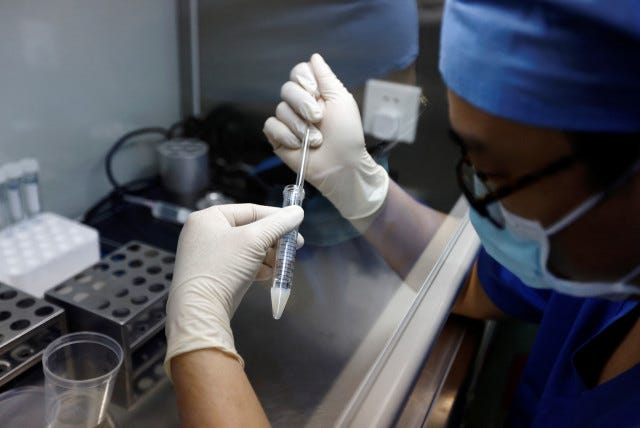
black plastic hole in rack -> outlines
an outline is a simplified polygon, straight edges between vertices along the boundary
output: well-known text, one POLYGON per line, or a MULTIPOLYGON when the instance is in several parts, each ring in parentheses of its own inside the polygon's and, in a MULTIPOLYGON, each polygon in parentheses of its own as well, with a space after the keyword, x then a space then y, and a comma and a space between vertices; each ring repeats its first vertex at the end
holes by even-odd
POLYGON ((26 344, 23 344, 18 346, 11 351, 10 355, 12 359, 18 362, 22 362, 26 360, 30 357, 36 353, 34 348, 26 344))
POLYGON ((24 329, 30 326, 30 321, 25 319, 20 319, 10 324, 10 328, 15 331, 23 330, 24 329))
POLYGON ((50 315, 52 312, 53 314, 54 309, 52 306, 44 306, 39 308, 33 313, 38 316, 43 316, 50 315))
POLYGON ((157 274, 161 272, 162 270, 162 268, 158 266, 152 266, 148 268, 147 269, 147 273, 152 274, 157 274))
POLYGON ((110 305, 110 301, 106 300, 103 300, 96 305, 96 308, 102 310, 108 308, 110 305))
POLYGON ((165 290, 165 288, 164 284, 158 283, 157 283, 149 286, 149 290, 152 292, 157 293, 165 290))
POLYGON ((142 285, 146 283, 146 279, 143 277, 137 277, 133 279, 132 282, 133 285, 136 286, 142 285))
POLYGON ((17 292, 14 290, 5 290, 7 291, 0 292, 0 300, 8 300, 13 298, 17 296, 17 292))
POLYGON ((20 308, 27 308, 33 306, 35 303, 35 299, 31 298, 24 298, 20 300, 15 304, 20 308))
POLYGON ((128 295, 129 294, 129 290, 127 288, 123 288, 114 293, 115 298, 116 297, 124 297, 128 295))
POLYGON ((101 262, 102 263, 98 263, 94 266, 94 270, 99 271, 105 271, 109 269, 109 265, 107 263, 101 262))
POLYGON ((143 295, 139 296, 135 296, 131 298, 131 302, 136 305, 140 305, 145 303, 148 301, 148 297, 143 295))
POLYGON ((112 313, 114 317, 116 317, 120 318, 128 316, 130 314, 130 310, 127 308, 120 308, 113 310, 113 312, 112 313))

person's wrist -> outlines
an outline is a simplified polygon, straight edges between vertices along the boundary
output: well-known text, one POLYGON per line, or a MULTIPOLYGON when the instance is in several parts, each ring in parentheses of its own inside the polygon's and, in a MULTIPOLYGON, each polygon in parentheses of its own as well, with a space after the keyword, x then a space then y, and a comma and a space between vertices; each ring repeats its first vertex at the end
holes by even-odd
POLYGON ((367 228, 380 211, 386 199, 390 180, 387 171, 369 157, 356 168, 345 169, 342 173, 333 175, 331 183, 325 183, 325 191, 320 191, 336 208, 344 218, 350 221, 358 230, 362 231, 367 228))
POLYGON ((360 190, 366 194, 362 197, 368 201, 366 208, 360 211, 357 215, 350 216, 345 216, 359 232, 364 232, 373 222, 382 210, 386 201, 389 187, 390 178, 386 170, 381 166, 376 164, 377 166, 375 173, 368 176, 368 186, 360 190))
POLYGON ((179 338, 171 339, 170 327, 167 323, 167 332, 168 342, 167 351, 165 356, 164 367, 170 379, 171 377, 170 365, 172 359, 188 353, 206 349, 213 349, 235 359, 244 368, 244 361, 235 348, 233 336, 230 326, 218 325, 211 325, 207 331, 202 329, 202 326, 193 331, 179 332, 179 338))
POLYGON ((210 276, 196 276, 171 287, 167 303, 167 319, 165 327, 167 339, 167 351, 164 366, 167 373, 171 378, 170 365, 171 359, 183 354, 203 349, 216 349, 235 359, 244 367, 244 361, 235 348, 233 333, 231 329, 229 309, 218 297, 211 296, 210 291, 216 287, 210 276))

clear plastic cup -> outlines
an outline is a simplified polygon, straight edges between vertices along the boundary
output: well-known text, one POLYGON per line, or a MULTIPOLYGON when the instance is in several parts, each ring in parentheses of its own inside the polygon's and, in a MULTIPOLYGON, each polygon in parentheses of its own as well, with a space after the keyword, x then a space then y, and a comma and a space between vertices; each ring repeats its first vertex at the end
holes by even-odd
POLYGON ((45 415, 47 427, 64 428, 93 428, 103 423, 107 416, 107 411, 116 377, 123 360, 123 350, 116 341, 103 334, 91 332, 80 332, 62 336, 48 345, 43 354, 43 368, 45 376, 45 415))

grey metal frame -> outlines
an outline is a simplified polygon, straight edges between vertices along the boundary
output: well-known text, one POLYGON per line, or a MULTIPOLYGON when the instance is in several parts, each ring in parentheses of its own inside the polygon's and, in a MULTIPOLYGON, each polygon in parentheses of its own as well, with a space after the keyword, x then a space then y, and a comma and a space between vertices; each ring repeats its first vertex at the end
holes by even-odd
POLYGON ((190 115, 197 116, 201 114, 201 93, 200 72, 199 49, 199 30, 198 9, 199 5, 198 0, 176 0, 177 15, 178 23, 178 38, 180 73, 181 103, 181 112, 183 117, 190 115))

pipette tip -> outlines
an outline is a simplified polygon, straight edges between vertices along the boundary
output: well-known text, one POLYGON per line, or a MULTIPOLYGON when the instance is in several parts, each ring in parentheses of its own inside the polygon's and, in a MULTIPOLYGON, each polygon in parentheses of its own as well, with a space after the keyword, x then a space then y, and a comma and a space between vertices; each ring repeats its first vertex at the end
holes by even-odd
POLYGON ((279 287, 272 287, 271 292, 272 310, 273 316, 276 320, 280 319, 284 310, 290 294, 290 289, 279 287))

